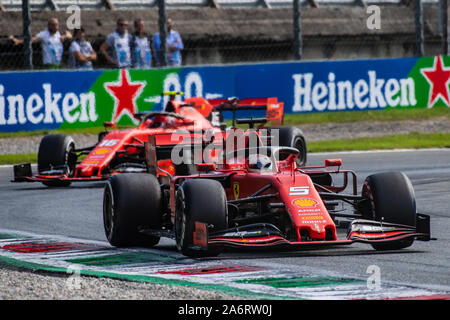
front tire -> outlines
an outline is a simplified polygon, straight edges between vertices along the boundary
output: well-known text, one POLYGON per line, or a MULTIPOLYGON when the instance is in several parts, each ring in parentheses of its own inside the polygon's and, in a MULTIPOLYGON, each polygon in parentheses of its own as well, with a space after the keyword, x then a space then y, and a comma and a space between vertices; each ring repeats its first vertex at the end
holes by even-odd
MULTIPOLYGON (((365 181, 362 190, 362 195, 370 200, 370 209, 365 214, 366 217, 373 220, 404 225, 416 228, 416 206, 414 190, 409 179, 404 173, 398 172, 386 172, 368 176, 365 181)), ((377 250, 395 250, 405 248, 412 245, 414 239, 406 239, 390 243, 371 244, 377 250)))
POLYGON ((175 235, 178 250, 186 256, 194 257, 215 256, 221 253, 222 247, 213 247, 206 250, 196 250, 191 248, 193 245, 193 235, 195 228, 195 222, 200 222, 205 223, 210 227, 209 230, 214 231, 226 229, 228 225, 227 200, 225 192, 222 186, 218 181, 206 179, 192 179, 184 182, 177 191, 176 197, 175 220, 175 235))
POLYGON ((105 234, 110 244, 117 247, 141 246, 146 247, 151 247, 156 245, 161 238, 157 236, 147 235, 140 232, 140 228, 160 229, 162 222, 162 214, 161 190, 159 182, 154 175, 146 174, 121 174, 112 176, 105 185, 103 203, 103 217, 105 234))
MULTIPOLYGON (((74 152, 75 148, 75 143, 71 136, 60 134, 51 134, 43 137, 40 143, 38 154, 38 172, 41 173, 50 170, 53 168, 66 166, 68 176, 73 176, 78 158, 74 152)), ((42 183, 50 187, 66 187, 70 185, 70 182, 66 181, 48 181, 42 183)))

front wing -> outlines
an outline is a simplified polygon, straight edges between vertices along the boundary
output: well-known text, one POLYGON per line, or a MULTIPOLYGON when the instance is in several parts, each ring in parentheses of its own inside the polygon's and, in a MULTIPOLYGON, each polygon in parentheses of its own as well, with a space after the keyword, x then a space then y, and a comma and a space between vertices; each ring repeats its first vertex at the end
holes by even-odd
POLYGON ((80 177, 70 177, 62 170, 54 170, 54 172, 48 172, 48 174, 39 174, 33 175, 32 173, 31 164, 27 163, 25 164, 14 165, 14 178, 11 182, 61 182, 68 181, 66 182, 89 181, 100 181, 105 180, 110 176, 102 176, 80 177))
POLYGON ((265 223, 261 223, 235 228, 225 230, 209 234, 207 224, 199 222, 195 222, 194 241, 193 249, 201 250, 205 250, 209 247, 220 246, 235 247, 239 248, 266 249, 274 248, 299 249, 317 248, 330 246, 343 245, 349 245, 356 242, 372 244, 389 243, 401 240, 412 239, 426 241, 430 240, 429 215, 418 214, 416 228, 407 226, 361 219, 353 220, 350 225, 345 239, 314 241, 290 241, 284 238, 276 227, 270 224, 265 223))

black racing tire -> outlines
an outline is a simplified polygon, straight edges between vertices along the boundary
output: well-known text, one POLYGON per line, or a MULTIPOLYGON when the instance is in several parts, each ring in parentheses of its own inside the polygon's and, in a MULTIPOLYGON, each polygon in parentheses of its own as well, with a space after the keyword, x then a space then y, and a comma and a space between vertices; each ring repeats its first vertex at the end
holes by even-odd
POLYGON ((121 174, 112 176, 105 184, 103 202, 103 218, 105 234, 110 244, 116 247, 129 247, 133 246, 148 247, 152 247, 159 243, 160 237, 146 234, 139 232, 140 228, 160 229, 162 224, 162 211, 161 190, 159 182, 155 176, 150 174, 136 173, 131 173, 127 174, 121 174))
MULTIPOLYGON (((77 160, 77 156, 73 151, 75 148, 75 143, 72 137, 62 134, 51 134, 43 137, 40 143, 38 153, 38 172, 41 173, 50 170, 54 167, 67 165, 68 169, 68 175, 72 176, 75 171, 77 160)), ((70 182, 66 181, 50 181, 42 183, 51 187, 65 187, 70 185, 70 182)))
POLYGON ((227 201, 225 192, 222 186, 218 181, 206 179, 192 179, 184 182, 177 191, 176 196, 175 221, 175 233, 177 248, 182 254, 191 257, 195 257, 216 256, 221 253, 222 247, 212 247, 205 250, 197 250, 189 248, 193 245, 193 236, 196 221, 205 223, 213 227, 208 229, 210 232, 228 228, 228 220, 227 201))
POLYGON ((291 147, 299 150, 299 155, 296 162, 297 166, 301 167, 306 165, 307 159, 307 149, 306 140, 303 133, 301 129, 294 127, 287 126, 285 127, 274 127, 270 129, 279 129, 279 145, 286 147, 291 147))
MULTIPOLYGON (((368 176, 365 180, 362 190, 362 195, 370 200, 370 209, 365 214, 366 218, 373 220, 416 227, 416 206, 414 190, 408 177, 403 172, 385 172, 368 176)), ((406 239, 389 243, 371 244, 377 250, 395 250, 405 248, 412 245, 414 239, 406 239)))

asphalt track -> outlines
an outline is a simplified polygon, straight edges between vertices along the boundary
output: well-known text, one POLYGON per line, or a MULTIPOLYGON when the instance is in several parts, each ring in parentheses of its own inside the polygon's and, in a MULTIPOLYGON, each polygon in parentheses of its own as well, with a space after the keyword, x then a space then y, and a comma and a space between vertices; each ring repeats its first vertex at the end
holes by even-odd
MULTIPOLYGON (((227 260, 237 259, 257 261, 261 263, 291 265, 332 274, 336 273, 359 278, 369 277, 368 268, 375 265, 379 268, 381 280, 396 283, 409 284, 423 288, 450 291, 450 149, 433 150, 363 152, 320 154, 309 154, 308 165, 321 165, 325 158, 343 158, 343 168, 355 170, 358 175, 358 190, 367 175, 378 172, 389 171, 403 171, 411 180, 415 189, 418 212, 431 215, 432 236, 438 240, 427 242, 416 241, 412 247, 398 251, 378 252, 365 244, 331 248, 324 250, 285 252, 260 252, 256 253, 236 251, 226 252, 214 259, 219 263, 227 264, 227 260)), ((50 189, 38 183, 11 183, 12 167, 0 167, 0 228, 41 234, 62 235, 81 239, 105 241, 102 218, 102 205, 103 183, 74 183, 70 188, 56 188, 50 189)), ((175 251, 174 241, 164 240, 158 246, 163 249, 175 251)))

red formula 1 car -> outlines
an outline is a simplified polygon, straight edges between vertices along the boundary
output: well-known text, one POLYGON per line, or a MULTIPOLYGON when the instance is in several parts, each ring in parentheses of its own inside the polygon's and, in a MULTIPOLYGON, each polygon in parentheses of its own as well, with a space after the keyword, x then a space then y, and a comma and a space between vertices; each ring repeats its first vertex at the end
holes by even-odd
MULTIPOLYGON (((30 164, 22 164, 14 166, 14 182, 28 182, 37 181, 49 186, 66 186, 75 181, 93 181, 104 180, 117 173, 143 171, 147 171, 144 153, 144 144, 150 136, 174 133, 181 131, 188 134, 200 131, 224 132, 225 126, 222 113, 228 110, 235 112, 241 110, 266 109, 266 117, 262 119, 251 119, 250 123, 260 123, 270 121, 274 124, 281 124, 283 116, 283 105, 274 98, 245 99, 240 101, 236 99, 206 100, 200 97, 189 98, 183 101, 175 100, 176 96, 183 93, 169 92, 170 98, 163 112, 155 112, 139 113, 134 115, 141 123, 135 128, 118 130, 113 123, 104 124, 113 130, 101 132, 97 144, 88 148, 76 149, 74 140, 70 136, 59 134, 51 134, 44 137, 40 143, 38 155, 38 174, 33 176, 30 164)), ((301 161, 306 162, 306 144, 301 130, 293 127, 281 127, 279 141, 283 145, 296 147, 302 152, 303 156, 301 161)), ((165 147, 158 156, 160 162, 158 166, 171 174, 176 174, 177 166, 173 166, 170 160, 171 149, 179 142, 168 137, 162 143, 165 147)), ((184 171, 180 174, 190 173, 184 171)))
MULTIPOLYGON (((414 193, 410 181, 403 173, 393 172, 374 174, 366 178, 360 195, 357 191, 356 175, 353 171, 341 169, 341 159, 327 159, 323 167, 297 167, 298 150, 287 147, 263 147, 240 149, 221 153, 222 162, 197 164, 200 173, 187 176, 172 176, 168 183, 161 183, 154 174, 128 174, 111 177, 105 186, 103 205, 104 228, 107 239, 113 246, 155 246, 163 236, 175 239, 178 249, 187 256, 213 256, 219 254, 224 247, 261 248, 288 247, 295 248, 324 247, 331 245, 347 245, 356 242, 370 243, 376 250, 386 250, 406 248, 416 240, 430 240, 430 225, 429 216, 416 213, 414 193), (347 219, 348 230, 346 235, 337 232, 338 219, 347 219)), ((158 146, 149 141, 147 157, 149 162, 155 164, 158 146)))

